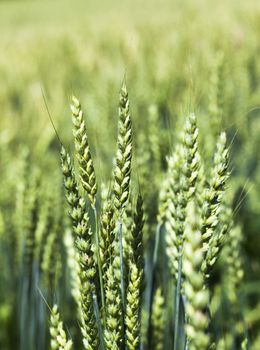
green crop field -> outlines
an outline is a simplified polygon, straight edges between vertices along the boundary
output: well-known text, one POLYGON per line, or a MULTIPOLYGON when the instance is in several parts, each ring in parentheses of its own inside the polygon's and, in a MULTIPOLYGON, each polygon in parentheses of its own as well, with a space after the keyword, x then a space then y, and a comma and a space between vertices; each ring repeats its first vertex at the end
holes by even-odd
POLYGON ((47 1, 33 0, 0 0, 0 350, 260 350, 260 34, 260 2, 256 0, 160 0, 47 1))

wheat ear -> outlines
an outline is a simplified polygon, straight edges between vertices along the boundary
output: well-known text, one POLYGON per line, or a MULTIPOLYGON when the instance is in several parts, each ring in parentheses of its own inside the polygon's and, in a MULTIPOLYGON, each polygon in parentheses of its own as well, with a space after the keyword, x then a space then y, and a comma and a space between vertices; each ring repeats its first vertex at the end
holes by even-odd
POLYGON ((157 350, 163 350, 164 340, 165 318, 165 313, 164 306, 165 302, 164 297, 163 297, 161 288, 157 288, 155 292, 153 305, 152 310, 152 349, 157 350))
POLYGON ((118 210, 122 211, 128 199, 129 195, 130 180, 131 170, 132 148, 132 125, 129 106, 129 101, 128 94, 125 82, 124 81, 121 88, 119 102, 119 111, 118 134, 117 152, 116 159, 116 164, 114 172, 114 183, 115 205, 118 210))
POLYGON ((60 314, 59 314, 57 305, 54 305, 51 311, 50 324, 51 345, 50 343, 51 350, 71 350, 72 348, 72 342, 71 340, 67 340, 66 334, 63 327, 63 324, 60 318, 60 314))
POLYGON ((202 239, 204 243, 205 251, 208 247, 208 243, 212 237, 214 233, 217 224, 220 211, 221 208, 219 204, 220 204, 228 177, 229 176, 228 169, 228 150, 226 147, 226 134, 222 132, 217 143, 216 151, 214 157, 214 165, 211 173, 211 177, 209 183, 209 187, 205 189, 203 196, 202 213, 202 226, 201 230, 202 234, 202 239))
POLYGON ((91 204, 94 209, 96 201, 97 185, 96 178, 91 154, 88 139, 86 125, 85 121, 83 117, 83 112, 79 100, 73 95, 71 107, 73 124, 74 127, 73 130, 75 141, 76 154, 79 164, 79 168, 81 180, 84 189, 88 195, 91 204))
POLYGON ((188 342, 188 348, 191 350, 204 350, 208 349, 209 341, 209 335, 207 334, 208 322, 208 318, 206 312, 207 305, 209 304, 209 295, 208 291, 205 287, 204 277, 201 271, 201 265, 203 261, 203 257, 202 244, 199 219, 196 214, 194 202, 189 202, 185 232, 185 237, 183 261, 183 271, 185 276, 184 289, 185 295, 187 299, 186 308, 187 320, 186 331, 188 342))
POLYGON ((138 350, 140 347, 140 314, 141 298, 140 294, 141 290, 141 286, 142 270, 141 273, 135 263, 130 261, 129 266, 129 278, 127 292, 127 301, 125 318, 126 332, 126 345, 129 350, 138 350))
POLYGON ((86 350, 96 350, 99 346, 99 342, 98 331, 94 313, 93 300, 92 298, 95 293, 94 288, 95 266, 91 241, 91 232, 89 226, 89 219, 87 214, 85 211, 85 204, 84 200, 79 193, 70 157, 63 146, 61 152, 61 164, 63 173, 67 199, 70 209, 70 215, 72 219, 75 238, 75 244, 78 254, 77 253, 80 269, 79 273, 80 283, 80 306, 81 330, 83 337, 83 343, 86 350))
POLYGON ((114 204, 118 212, 118 218, 120 254, 121 283, 121 298, 123 315, 122 316, 124 320, 125 306, 125 287, 124 264, 122 221, 123 211, 129 198, 130 186, 131 165, 132 153, 132 125, 129 104, 128 94, 125 81, 124 81, 120 90, 119 103, 118 137, 117 146, 116 165, 114 171, 114 204))

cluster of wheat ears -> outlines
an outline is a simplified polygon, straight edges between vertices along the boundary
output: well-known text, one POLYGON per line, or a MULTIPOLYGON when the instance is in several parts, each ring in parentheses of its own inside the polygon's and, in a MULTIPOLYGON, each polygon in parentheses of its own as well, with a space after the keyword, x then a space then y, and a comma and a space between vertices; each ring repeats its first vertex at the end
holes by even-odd
MULTIPOLYGON (((157 218, 157 225, 154 229, 152 248, 152 255, 147 256, 144 241, 144 235, 146 215, 141 186, 133 186, 131 173, 133 153, 133 135, 128 93, 125 81, 120 89, 117 151, 114 164, 113 177, 110 186, 98 186, 87 133, 87 128, 80 102, 76 97, 72 98, 71 106, 75 147, 76 167, 67 149, 61 144, 61 164, 67 201, 73 230, 73 245, 70 259, 73 266, 72 283, 83 347, 87 350, 124 349, 134 350, 141 349, 158 350, 167 348, 165 340, 165 330, 170 323, 173 350, 186 349, 193 350, 222 349, 222 340, 215 337, 211 325, 212 320, 210 278, 223 247, 227 245, 229 261, 227 268, 230 272, 229 286, 234 292, 243 278, 243 271, 237 255, 241 238, 239 230, 232 221, 232 213, 225 195, 226 186, 229 176, 229 154, 225 132, 219 135, 210 171, 205 171, 198 147, 199 132, 195 115, 191 113, 186 119, 185 124, 173 151, 167 158, 168 170, 161 182, 157 218), (165 283, 160 283, 158 276, 160 262, 164 254, 168 268, 168 285, 173 285, 166 303, 165 283)), ((72 349, 73 343, 63 324, 56 304, 54 304, 50 316, 50 324, 51 350, 72 349)), ((241 348, 246 349, 247 341, 246 336, 241 342, 241 348)))

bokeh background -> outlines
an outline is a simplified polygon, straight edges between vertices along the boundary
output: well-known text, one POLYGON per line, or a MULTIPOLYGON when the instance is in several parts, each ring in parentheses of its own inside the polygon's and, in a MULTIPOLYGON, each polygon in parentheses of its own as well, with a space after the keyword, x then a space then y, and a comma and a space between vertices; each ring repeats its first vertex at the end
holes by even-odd
MULTIPOLYGON (((135 152, 134 172, 143 186, 151 219, 157 211, 156 199, 161 180, 166 168, 166 157, 172 149, 185 116, 192 111, 196 113, 200 129, 200 140, 202 153, 206 161, 210 161, 219 131, 226 131, 230 145, 232 174, 228 189, 234 212, 234 219, 241 225, 243 234, 242 251, 245 273, 242 289, 246 302, 246 318, 252 342, 257 338, 260 322, 260 258, 260 91, 260 2, 256 0, 214 0, 210 1, 202 0, 142 0, 106 0, 4 1, 0 0, 0 271, 0 349, 18 349, 20 332, 26 322, 22 319, 20 281, 22 273, 25 249, 26 216, 24 212, 27 185, 35 177, 40 179, 41 185, 40 196, 43 204, 47 193, 60 192, 61 178, 59 160, 59 144, 48 115, 46 103, 61 140, 68 148, 72 150, 71 121, 69 104, 72 93, 80 99, 84 109, 99 183, 109 181, 116 147, 118 91, 125 76, 130 97, 133 120, 135 152)), ((46 349, 46 345, 38 345, 37 349, 46 349)), ((43 229, 37 227, 39 238, 43 229)), ((67 293, 60 299, 67 301, 67 293)), ((23 345, 27 350, 32 349, 27 345, 23 345)), ((53 212, 57 209, 53 201, 53 212)), ((62 289, 62 282, 56 287, 62 289)))

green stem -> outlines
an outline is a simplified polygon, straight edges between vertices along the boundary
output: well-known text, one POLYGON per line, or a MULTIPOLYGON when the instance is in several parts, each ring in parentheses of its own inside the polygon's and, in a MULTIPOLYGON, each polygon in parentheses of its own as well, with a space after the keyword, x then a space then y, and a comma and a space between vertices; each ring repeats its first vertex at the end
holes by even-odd
MULTIPOLYGON (((238 292, 238 296, 239 310, 240 316, 243 324, 244 330, 244 335, 245 339, 248 339, 249 337, 248 331, 248 327, 245 319, 243 310, 245 309, 244 304, 243 297, 242 299, 242 294, 239 290, 238 292)), ((249 348, 249 344, 246 345, 246 350, 250 349, 249 348)))
POLYGON ((123 239, 122 224, 122 220, 120 219, 118 225, 119 223, 119 238, 120 258, 120 281, 121 289, 122 309, 122 340, 123 338, 122 349, 126 348, 125 347, 125 313, 126 309, 125 302, 125 292, 124 273, 124 269, 123 250, 123 239))
POLYGON ((182 258, 181 249, 180 249, 178 257, 178 273, 176 290, 175 301, 175 316, 174 335, 174 350, 177 350, 178 345, 179 325, 179 318, 180 302, 181 288, 182 268, 182 258))
POLYGON ((157 224, 156 233, 155 244, 153 256, 152 271, 152 273, 154 273, 155 267, 157 263, 158 255, 159 246, 160 238, 161 227, 161 223, 159 223, 157 224))
MULTIPOLYGON (((183 295, 181 295, 182 307, 183 316, 184 324, 187 324, 186 306, 186 297, 183 295)), ((188 348, 188 341, 187 336, 185 331, 184 334, 184 349, 187 350, 188 348)))
POLYGON ((123 243, 122 226, 122 222, 120 219, 119 224, 119 239, 120 257, 120 277, 121 293, 123 313, 123 318, 124 320, 125 308, 125 292, 124 273, 124 269, 123 250, 123 243))
POLYGON ((96 250, 96 257, 98 265, 99 278, 101 294, 101 298, 102 308, 104 312, 105 310, 105 299, 103 281, 102 270, 101 263, 100 252, 99 248, 100 248, 99 242, 98 227, 97 211, 95 207, 94 206, 95 223, 96 228, 95 229, 96 250))
POLYGON ((105 346, 104 341, 103 331, 101 323, 100 315, 99 310, 97 299, 97 296, 95 292, 93 292, 92 297, 93 298, 94 310, 96 321, 97 323, 99 336, 100 340, 101 350, 105 350, 105 346))
POLYGON ((158 222, 156 230, 155 243, 154 247, 152 264, 151 269, 151 279, 149 288, 148 305, 148 310, 149 314, 148 319, 147 333, 148 345, 148 349, 150 346, 152 335, 152 324, 151 326, 152 312, 153 296, 154 292, 155 276, 155 269, 157 264, 159 245, 160 240, 161 224, 159 223, 158 222))

